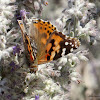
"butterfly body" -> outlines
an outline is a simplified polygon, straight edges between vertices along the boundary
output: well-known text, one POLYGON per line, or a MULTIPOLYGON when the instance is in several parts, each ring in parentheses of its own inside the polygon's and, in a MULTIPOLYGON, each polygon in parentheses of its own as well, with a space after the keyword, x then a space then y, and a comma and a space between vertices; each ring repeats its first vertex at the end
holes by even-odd
POLYGON ((33 20, 30 26, 29 33, 27 34, 23 23, 22 20, 18 20, 18 22, 20 26, 22 34, 24 45, 26 53, 27 58, 30 65, 30 68, 35 72, 36 72, 38 68, 36 67, 40 64, 46 63, 51 61, 54 60, 55 60, 63 56, 64 56, 73 51, 73 49, 77 49, 79 47, 80 43, 78 39, 66 36, 56 30, 56 27, 55 27, 49 22, 41 20, 36 19, 34 20, 33 20))

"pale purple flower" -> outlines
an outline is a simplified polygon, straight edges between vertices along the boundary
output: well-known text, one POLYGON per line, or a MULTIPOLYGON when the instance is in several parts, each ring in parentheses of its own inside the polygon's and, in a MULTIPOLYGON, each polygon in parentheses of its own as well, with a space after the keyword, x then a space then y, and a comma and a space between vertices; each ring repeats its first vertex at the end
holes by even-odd
POLYGON ((13 47, 13 54, 15 55, 17 52, 19 54, 21 49, 20 49, 19 45, 17 45, 13 47))
POLYGON ((27 12, 24 10, 20 10, 20 13, 16 14, 17 20, 25 19, 27 14, 29 14, 29 12, 27 12))
POLYGON ((14 61, 11 61, 9 65, 12 67, 11 70, 12 71, 13 71, 19 67, 20 66, 16 65, 14 61))
POLYGON ((20 15, 23 19, 24 18, 27 16, 25 15, 30 13, 28 12, 27 12, 24 10, 20 10, 20 15))
POLYGON ((35 95, 35 100, 39 100, 39 95, 35 95))
POLYGON ((11 95, 9 95, 11 94, 7 95, 7 99, 10 100, 11 99, 11 95))

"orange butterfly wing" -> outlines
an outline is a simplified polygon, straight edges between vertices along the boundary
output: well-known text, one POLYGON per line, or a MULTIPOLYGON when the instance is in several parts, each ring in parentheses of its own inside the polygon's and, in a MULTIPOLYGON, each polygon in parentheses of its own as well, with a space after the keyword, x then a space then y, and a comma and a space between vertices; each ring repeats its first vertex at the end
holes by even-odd
POLYGON ((49 41, 45 49, 45 54, 41 57, 40 58, 38 61, 38 64, 40 64, 44 62, 47 62, 58 59, 59 58, 64 56, 73 51, 73 49, 77 49, 80 45, 80 43, 78 39, 70 37, 68 37, 64 35, 60 32, 54 31, 51 35, 49 39, 47 40, 49 41))
MULTIPOLYGON (((36 53, 37 55, 36 49, 37 49, 35 45, 34 47, 34 51, 32 45, 32 44, 30 40, 30 38, 27 33, 26 31, 22 20, 18 20, 18 23, 20 27, 23 39, 23 42, 25 50, 26 55, 30 65, 34 63, 35 63, 36 59, 36 53)), ((36 66, 37 66, 37 64, 33 64, 36 66)))
POLYGON ((55 60, 65 55, 66 55, 71 52, 78 47, 79 47, 80 43, 78 39, 70 37, 68 37, 64 35, 60 32, 57 32, 55 27, 49 22, 44 21, 40 20, 33 20, 33 21, 30 27, 31 27, 30 30, 30 37, 32 37, 32 39, 35 37, 34 41, 35 40, 37 44, 37 54, 38 64, 41 64, 49 62, 53 60, 55 60))
POLYGON ((24 46, 27 53, 27 56, 30 63, 30 67, 32 68, 36 68, 38 64, 41 64, 49 62, 53 60, 55 60, 61 57, 66 55, 71 52, 78 47, 79 47, 80 43, 78 39, 66 36, 56 30, 56 27, 55 27, 49 22, 44 21, 35 19, 33 19, 32 24, 31 22, 29 32, 30 33, 26 34, 26 31, 22 22, 23 21, 18 21, 19 24, 21 29, 24 42, 24 46))
POLYGON ((49 23, 51 22, 48 22, 40 20, 33 20, 30 26, 29 37, 30 35, 31 42, 35 42, 35 43, 37 46, 37 59, 40 59, 41 56, 45 55, 45 50, 47 45, 49 41, 48 40, 50 37, 51 33, 55 30, 57 29, 51 24, 49 23))

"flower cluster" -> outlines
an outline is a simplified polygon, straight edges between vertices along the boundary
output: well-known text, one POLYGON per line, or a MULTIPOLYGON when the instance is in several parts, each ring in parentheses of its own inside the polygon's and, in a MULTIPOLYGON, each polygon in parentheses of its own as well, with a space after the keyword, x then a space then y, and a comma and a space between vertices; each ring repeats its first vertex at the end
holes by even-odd
POLYGON ((12 22, 12 20, 14 16, 15 10, 16 12, 17 6, 12 4, 16 3, 15 2, 15 0, 0 0, 0 93, 1 99, 11 99, 11 93, 9 91, 9 86, 8 84, 9 78, 5 77, 9 75, 7 74, 11 72, 10 68, 11 70, 11 66, 9 66, 10 62, 13 60, 14 60, 15 55, 13 55, 13 45, 16 45, 14 44, 13 43, 16 36, 14 33, 15 29, 16 28, 11 28, 12 22))
POLYGON ((25 6, 26 7, 33 13, 38 12, 38 14, 41 14, 41 12, 43 9, 43 5, 47 6, 48 4, 49 3, 45 0, 27 0, 23 1, 23 3, 25 6))
MULTIPOLYGON (((70 93, 69 95, 70 87, 71 83, 77 83, 79 84, 81 82, 82 78, 78 72, 76 71, 78 66, 81 66, 81 62, 85 61, 85 63, 90 60, 85 56, 89 53, 88 50, 83 50, 84 47, 81 47, 81 49, 75 51, 55 61, 49 62, 51 63, 43 64, 38 66, 38 71, 35 73, 30 73, 30 71, 29 66, 25 57, 22 41, 21 34, 21 32, 17 23, 15 23, 17 19, 21 19, 25 22, 25 28, 29 27, 30 21, 33 19, 29 17, 31 16, 36 17, 41 15, 44 6, 48 7, 48 2, 45 0, 0 0, 0 5, 1 3, 0 10, 0 23, 1 21, 0 28, 0 95, 2 100, 6 100, 8 99, 12 100, 16 99, 21 100, 68 100, 70 93), (14 11, 19 11, 19 15, 14 11), (17 18, 14 18, 15 15, 17 15, 17 18), (17 5, 13 5, 14 2, 17 5)), ((62 4, 64 8, 68 2, 68 7, 63 10, 61 15, 59 18, 56 12, 54 14, 54 9, 52 6, 52 10, 49 17, 50 21, 55 15, 57 19, 55 25, 56 23, 58 27, 66 36, 66 34, 70 36, 79 38, 81 40, 86 40, 93 43, 96 41, 95 38, 98 32, 98 30, 96 24, 97 24, 95 19, 96 15, 96 7, 94 3, 91 3, 87 0, 68 0, 66 3, 65 0, 54 0, 51 6, 56 2, 62 3, 62 4)), ((95 76, 89 62, 88 66, 89 66, 85 71, 86 75, 84 79, 86 83, 86 86, 92 89, 98 88, 98 85, 94 85, 97 83, 97 79, 95 79, 95 76), (90 74, 90 75, 95 82, 92 81, 92 86, 91 84, 90 86, 91 82, 87 82, 89 79, 87 70, 89 70, 90 74)), ((56 8, 58 13, 60 8, 56 8)), ((75 89, 75 91, 73 94, 77 91, 75 89)), ((83 66, 85 67, 84 63, 83 66)))
POLYGON ((7 29, 11 28, 9 26, 9 25, 11 22, 11 20, 14 16, 14 12, 17 8, 17 6, 12 6, 10 5, 8 6, 9 3, 13 3, 16 1, 14 0, 10 1, 12 0, 0 0, 0 24, 1 22, 0 27, 0 34, 3 34, 4 36, 4 33, 7 33, 7 29))
POLYGON ((62 11, 63 13, 62 17, 57 19, 56 22, 58 26, 64 28, 63 32, 67 34, 72 36, 76 36, 80 38, 80 39, 84 39, 88 41, 88 42, 92 42, 92 44, 96 41, 95 39, 96 35, 98 32, 98 30, 96 24, 97 24, 95 20, 96 14, 97 14, 97 10, 95 4, 93 3, 87 2, 89 1, 79 0, 69 0, 68 3, 68 8, 67 8, 62 11))
POLYGON ((12 23, 12 21, 11 23, 13 16, 14 18, 14 12, 16 11, 17 7, 16 5, 11 5, 9 4, 14 4, 15 2, 15 0, 7 0, 3 1, 5 0, 0 0, 0 24, 1 22, 0 27, 0 58, 1 66, 0 67, 6 66, 4 65, 6 64, 10 65, 9 64, 10 60, 11 61, 10 57, 12 52, 13 52, 13 46, 12 47, 11 42, 13 45, 12 40, 13 42, 15 38, 16 37, 14 33, 14 28, 10 29, 12 28, 10 27, 12 23), (2 64, 3 62, 4 64, 3 66, 2 64), (9 58, 9 62, 8 61, 9 58))

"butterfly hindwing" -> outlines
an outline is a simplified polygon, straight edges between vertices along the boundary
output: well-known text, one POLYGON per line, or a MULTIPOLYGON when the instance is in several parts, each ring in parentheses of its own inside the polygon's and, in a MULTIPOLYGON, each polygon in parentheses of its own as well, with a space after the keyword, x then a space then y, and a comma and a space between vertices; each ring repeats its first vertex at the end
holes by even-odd
POLYGON ((45 50, 45 54, 39 58, 38 63, 40 64, 47 61, 47 62, 58 59, 59 58, 66 55, 71 52, 78 47, 79 47, 80 43, 78 39, 70 37, 64 35, 60 32, 54 31, 51 35, 49 39, 47 40, 49 41, 47 45, 46 46, 45 50))

